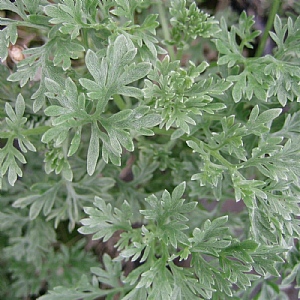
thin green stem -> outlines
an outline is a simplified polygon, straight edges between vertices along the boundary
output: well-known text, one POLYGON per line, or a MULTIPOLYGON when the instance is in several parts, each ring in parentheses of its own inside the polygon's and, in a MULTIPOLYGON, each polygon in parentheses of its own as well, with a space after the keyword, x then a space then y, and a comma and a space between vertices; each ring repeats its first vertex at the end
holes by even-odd
POLYGON ((181 60, 181 59, 183 55, 183 47, 182 47, 178 49, 177 47, 177 51, 176 58, 177 60, 181 60))
POLYGON ((10 132, 0 132, 0 138, 2 139, 6 139, 10 137, 12 137, 10 136, 15 133, 10 132))
POLYGON ((33 28, 41 30, 48 30, 52 27, 49 25, 34 24, 26 21, 14 20, 7 18, 0 18, 0 25, 2 26, 6 26, 12 24, 14 24, 18 26, 22 26, 30 28, 33 28))
MULTIPOLYGON (((171 38, 169 28, 165 11, 163 4, 163 1, 157 1, 158 8, 160 21, 161 24, 164 37, 164 39, 168 41, 172 39, 171 38)), ((169 45, 166 46, 170 56, 171 60, 175 60, 175 52, 173 46, 169 45)))
MULTIPOLYGON (((21 134, 26 136, 35 135, 40 135, 44 133, 49 129, 52 128, 49 126, 40 126, 40 127, 29 129, 20 130, 20 132, 21 134)), ((9 138, 13 136, 13 138, 18 137, 16 133, 14 132, 1 132, 0 134, 0 138, 7 139, 5 138, 9 138)))
POLYGON ((120 95, 116 94, 113 96, 114 102, 117 105, 120 110, 122 110, 126 109, 126 104, 120 95))
POLYGON ((81 35, 83 44, 86 50, 89 49, 89 45, 87 31, 86 29, 82 28, 81 31, 81 35))
POLYGON ((226 167, 232 172, 234 172, 236 169, 235 165, 232 164, 219 153, 219 151, 213 150, 215 151, 210 151, 210 154, 214 157, 221 163, 226 167))
POLYGON ((170 151, 176 146, 177 142, 175 138, 174 140, 170 140, 168 144, 167 145, 166 149, 168 150, 166 151, 170 151))
MULTIPOLYGON (((233 172, 236 168, 236 166, 232 164, 226 159, 222 156, 218 150, 213 150, 208 144, 204 143, 203 142, 203 146, 209 153, 209 154, 215 158, 220 162, 226 167, 233 172)), ((187 138, 197 143, 200 141, 197 138, 193 137, 189 137, 187 138)))
MULTIPOLYGON (((219 150, 213 149, 210 146, 205 143, 203 143, 205 149, 209 151, 210 155, 214 157, 218 160, 225 166, 230 170, 232 171, 232 172, 236 170, 236 165, 235 165, 231 163, 220 154, 219 150)), ((155 134, 159 134, 171 136, 174 131, 175 130, 170 129, 168 130, 156 128, 155 128, 151 130, 153 130, 155 134)), ((180 139, 186 142, 186 141, 191 140, 197 143, 200 141, 196 138, 191 136, 187 136, 185 133, 184 135, 180 137, 180 139)))
POLYGON ((281 4, 281 0, 274 0, 271 6, 271 10, 269 15, 267 23, 262 36, 256 52, 255 55, 255 57, 261 57, 265 48, 266 43, 269 36, 269 31, 272 29, 276 13, 277 13, 281 4))
POLYGON ((30 129, 22 130, 21 133, 26 136, 33 135, 40 135, 44 133, 49 129, 52 127, 48 126, 41 126, 39 127, 30 129))

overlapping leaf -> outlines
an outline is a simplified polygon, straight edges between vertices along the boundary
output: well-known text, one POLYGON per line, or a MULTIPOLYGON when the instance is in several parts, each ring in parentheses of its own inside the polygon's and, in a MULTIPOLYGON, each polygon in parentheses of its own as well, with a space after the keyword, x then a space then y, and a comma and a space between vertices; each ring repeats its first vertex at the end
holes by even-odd
POLYGON ((23 132, 27 118, 23 117, 25 109, 25 104, 23 96, 19 94, 16 101, 15 106, 15 111, 9 103, 6 103, 5 108, 6 113, 8 117, 4 120, 6 120, 7 127, 4 132, 0 133, 0 137, 7 139, 6 144, 3 148, 0 149, 0 163, 1 167, 0 178, 0 187, 1 185, 3 176, 8 172, 8 181, 10 185, 14 185, 16 181, 18 176, 22 177, 23 173, 17 162, 18 161, 23 164, 27 163, 23 153, 25 153, 29 150, 35 152, 36 150, 35 146, 31 143, 27 136, 23 132), (18 141, 19 149, 15 148, 13 144, 15 138, 18 141))

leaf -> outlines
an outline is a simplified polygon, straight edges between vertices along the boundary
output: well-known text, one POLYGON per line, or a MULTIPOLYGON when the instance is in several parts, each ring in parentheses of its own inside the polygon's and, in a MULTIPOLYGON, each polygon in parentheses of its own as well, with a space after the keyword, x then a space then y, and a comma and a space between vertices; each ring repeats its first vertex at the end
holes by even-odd
POLYGON ((85 51, 85 49, 80 43, 75 40, 67 39, 61 39, 63 38, 56 40, 57 46, 53 54, 54 54, 53 62, 54 66, 56 66, 61 65, 63 70, 65 71, 71 67, 71 60, 78 59, 80 53, 85 51))
POLYGON ((223 95, 226 90, 231 86, 231 83, 223 80, 217 81, 212 78, 199 80, 199 75, 207 68, 208 64, 204 62, 197 66, 190 62, 189 68, 186 70, 179 68, 178 61, 170 62, 167 55, 162 62, 157 61, 155 68, 148 75, 149 80, 145 81, 146 86, 144 90, 145 96, 155 109, 159 112, 161 112, 162 120, 160 124, 161 129, 164 125, 168 131, 172 127, 179 128, 184 132, 189 134, 192 126, 196 124, 195 119, 195 115, 201 115, 205 113, 213 114, 215 110, 219 110, 226 107, 223 103, 211 103, 214 95, 223 95))
POLYGON ((87 155, 87 171, 90 176, 94 173, 98 159, 99 155, 99 138, 97 132, 98 132, 98 128, 94 123, 92 126, 91 135, 87 155))
POLYGON ((283 262, 283 259, 282 259, 280 254, 284 252, 285 251, 283 247, 278 246, 274 246, 260 245, 256 251, 252 256, 252 257, 254 261, 254 270, 259 274, 263 276, 264 276, 268 273, 267 272, 274 276, 279 277, 280 275, 275 267, 276 262, 283 262))
POLYGON ((175 188, 172 193, 172 199, 180 199, 182 197, 186 187, 186 182, 183 182, 175 188))
POLYGON ((259 136, 268 132, 269 132, 270 128, 270 127, 268 123, 271 122, 280 115, 282 111, 280 108, 276 109, 277 108, 267 110, 259 114, 259 107, 256 105, 252 110, 249 117, 247 124, 247 128, 249 132, 259 136))
POLYGON ((189 239, 193 245, 191 251, 199 252, 205 254, 210 255, 214 257, 218 257, 222 249, 229 246, 231 243, 231 239, 228 233, 228 228, 223 226, 227 221, 229 217, 225 216, 216 219, 211 222, 210 220, 206 220, 203 226, 203 229, 195 228, 193 231, 193 237, 189 239))
POLYGON ((25 125, 27 121, 27 118, 23 117, 25 110, 25 102, 23 97, 20 93, 17 97, 15 104, 15 112, 11 106, 7 101, 5 104, 5 111, 8 117, 5 118, 6 125, 8 130, 6 138, 8 138, 8 140, 4 146, 0 149, 0 164, 1 168, 0 177, 1 179, 7 172, 7 176, 9 184, 13 186, 17 180, 18 177, 22 177, 23 173, 17 162, 17 160, 23 164, 25 164, 26 160, 22 152, 27 154, 27 150, 34 152, 36 151, 35 146, 30 142, 28 137, 23 134, 23 129, 25 132, 25 125), (14 139, 18 140, 19 150, 14 145, 14 139))
POLYGON ((81 128, 79 128, 75 133, 71 142, 71 143, 68 153, 68 157, 74 155, 78 149, 80 145, 81 137, 81 128))
POLYGON ((37 92, 33 93, 31 98, 34 100, 33 107, 34 112, 36 112, 40 110, 45 104, 46 100, 46 95, 47 89, 45 85, 45 82, 46 78, 52 79, 53 80, 58 83, 63 83, 65 79, 63 74, 63 70, 61 68, 55 67, 54 67, 52 63, 51 66, 49 62, 45 62, 45 64, 43 70, 42 76, 39 87, 36 91, 37 92))
POLYGON ((233 88, 232 93, 233 98, 236 103, 240 101, 242 97, 243 93, 243 90, 245 90, 246 82, 246 76, 240 76, 239 80, 236 83, 233 88))
POLYGON ((141 210, 140 209, 140 213, 145 216, 145 220, 146 219, 154 220, 157 224, 161 231, 161 240, 168 245, 169 243, 175 248, 177 248, 177 244, 178 242, 187 246, 189 243, 188 239, 185 233, 182 232, 189 228, 183 223, 188 222, 188 218, 183 215, 190 212, 196 207, 196 202, 193 202, 184 204, 184 200, 181 197, 185 189, 185 184, 184 182, 179 185, 173 190, 172 195, 166 190, 163 192, 162 197, 160 202, 153 194, 145 199, 151 206, 151 209, 141 210))
POLYGON ((282 280, 282 284, 285 285, 291 284, 299 273, 300 267, 300 263, 295 264, 289 275, 282 280))
MULTIPOLYGON (((16 42, 18 37, 17 27, 16 24, 12 24, 14 23, 10 24, 0 31, 0 57, 2 61, 6 60, 7 57, 9 53, 8 48, 9 50, 9 44, 15 45, 16 42)), ((9 8, 11 8, 15 10, 14 8, 16 7, 12 4, 13 7, 9 6, 9 8)), ((8 5, 10 4, 5 4, 8 5)))
POLYGON ((120 35, 107 48, 106 56, 100 60, 96 54, 90 50, 87 52, 86 59, 87 68, 95 80, 94 82, 87 79, 80 79, 80 84, 88 90, 88 95, 93 99, 98 99, 97 110, 101 112, 104 110, 111 96, 118 94, 139 98, 143 96, 142 92, 138 88, 131 86, 126 86, 129 84, 145 77, 149 73, 151 65, 147 62, 143 62, 136 64, 132 62, 136 55, 136 49, 131 41, 123 35, 120 35))
POLYGON ((211 297, 212 293, 215 290, 201 284, 198 280, 194 278, 193 274, 185 268, 181 268, 176 266, 172 263, 170 263, 170 267, 173 274, 175 286, 171 297, 175 297, 175 295, 180 299, 188 299, 195 300, 201 297, 207 298, 211 297))
POLYGON ((256 122, 261 123, 266 123, 271 121, 277 117, 279 116, 282 111, 282 109, 278 108, 279 109, 273 108, 275 109, 270 109, 262 113, 257 117, 256 122))
POLYGON ((103 269, 98 267, 92 267, 90 272, 97 276, 98 281, 103 284, 105 284, 111 287, 115 288, 119 288, 121 284, 120 285, 120 280, 119 280, 122 275, 122 269, 121 262, 117 261, 113 261, 108 254, 104 254, 102 260, 103 258, 103 269))
POLYGON ((140 79, 145 77, 149 72, 151 68, 151 64, 147 62, 143 62, 141 63, 129 65, 131 66, 126 70, 125 71, 120 78, 120 82, 124 85, 134 82, 140 79))
POLYGON ((13 3, 12 3, 9 1, 1 1, 0 5, 0 9, 2 10, 6 10, 11 11, 19 15, 20 16, 24 16, 24 12, 23 14, 22 11, 19 6, 17 6, 13 3))
POLYGON ((64 34, 70 35, 71 39, 74 40, 80 33, 80 29, 85 25, 82 17, 83 9, 83 5, 82 1, 75 2, 73 1, 65 1, 65 4, 61 4, 47 5, 45 8, 45 13, 52 18, 48 21, 53 24, 61 24, 59 30, 64 34))
POLYGON ((258 242, 259 241, 268 241, 272 243, 277 243, 276 235, 275 235, 271 226, 270 223, 268 216, 261 210, 257 209, 253 214, 252 224, 252 228, 254 235, 258 242))
MULTIPOLYGON (((95 197, 94 204, 97 208, 87 207, 83 208, 87 214, 91 216, 87 218, 80 221, 83 225, 78 231, 82 234, 93 234, 93 239, 98 239, 103 238, 104 241, 106 241, 118 230, 126 230, 130 232, 132 230, 130 220, 132 213, 130 209, 128 209, 124 212, 117 210, 112 214, 112 209, 110 204, 106 204, 104 200, 98 197, 95 197)), ((124 206, 128 206, 128 203, 124 202, 124 206)))
POLYGON ((93 300, 98 297, 104 296, 108 293, 99 289, 97 292, 95 288, 92 288, 92 292, 90 287, 86 288, 86 290, 82 289, 78 290, 77 288, 68 288, 60 286, 59 286, 52 289, 54 290, 49 291, 49 294, 39 297, 39 300, 71 300, 78 299, 89 300, 93 300))
POLYGON ((281 105, 281 106, 285 106, 288 100, 293 101, 295 99, 299 99, 300 95, 300 90, 299 86, 295 84, 294 79, 298 80, 300 78, 300 74, 297 68, 287 62, 285 62, 272 58, 271 62, 265 67, 264 72, 267 75, 273 75, 273 81, 270 85, 267 92, 268 97, 272 97, 277 96, 277 99, 281 105))
POLYGON ((35 77, 39 69, 39 63, 35 63, 37 64, 34 64, 25 68, 19 67, 17 72, 11 74, 7 79, 8 80, 14 82, 15 82, 19 81, 21 87, 25 86, 26 83, 30 80, 34 80, 35 77))
POLYGON ((101 64, 101 66, 100 61, 96 54, 91 50, 89 49, 86 54, 85 61, 86 61, 86 65, 89 71, 95 80, 96 84, 100 86, 101 89, 105 86, 107 74, 106 67, 107 69, 106 61, 102 59, 101 64), (100 64, 100 68, 99 67, 99 66, 100 64))
POLYGON ((71 24, 73 21, 73 16, 64 11, 64 10, 62 9, 67 7, 64 5, 56 6, 58 5, 49 5, 45 7, 45 13, 49 16, 53 18, 49 20, 53 24, 58 24, 64 22, 68 22, 68 20, 71 24))

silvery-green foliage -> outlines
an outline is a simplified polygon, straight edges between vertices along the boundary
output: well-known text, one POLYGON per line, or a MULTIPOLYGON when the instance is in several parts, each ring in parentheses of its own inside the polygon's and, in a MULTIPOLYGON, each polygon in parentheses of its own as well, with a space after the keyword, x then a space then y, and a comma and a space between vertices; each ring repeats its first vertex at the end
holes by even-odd
POLYGON ((274 43, 273 53, 260 57, 252 57, 251 52, 263 34, 255 28, 255 18, 243 12, 236 23, 229 25, 225 17, 218 19, 199 9, 196 2, 183 0, 165 1, 135 0, 20 0, 16 1, 0 0, 0 58, 3 63, 0 67, 0 180, 1 188, 0 215, 0 298, 21 299, 33 294, 41 300, 118 299, 128 300, 233 299, 288 299, 283 288, 293 283, 300 284, 299 218, 300 176, 300 123, 299 119, 300 79, 300 16, 274 17, 274 29, 268 34, 274 43), (11 67, 11 47, 21 42, 22 31, 30 33, 30 38, 39 41, 23 48, 21 59, 11 67), (100 262, 88 250, 95 244, 113 241, 116 249, 115 258, 101 252, 100 262), (203 44, 215 55, 215 61, 203 60, 203 44), (228 201, 234 201, 234 211, 225 211, 228 201))

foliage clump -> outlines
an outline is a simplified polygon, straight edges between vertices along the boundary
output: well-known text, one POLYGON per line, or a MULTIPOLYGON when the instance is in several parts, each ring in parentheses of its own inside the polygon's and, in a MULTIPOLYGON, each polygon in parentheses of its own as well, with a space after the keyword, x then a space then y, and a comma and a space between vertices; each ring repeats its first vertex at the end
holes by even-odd
POLYGON ((300 17, 293 15, 286 18, 271 10, 267 26, 273 25, 268 38, 274 42, 273 53, 261 56, 253 50, 264 46, 265 38, 256 27, 255 18, 244 12, 235 17, 218 19, 206 11, 200 10, 196 2, 183 0, 166 1, 134 0, 33 0, 0 0, 0 55, 1 59, 0 100, 0 181, 1 189, 0 214, 1 246, 0 297, 7 299, 37 298, 41 300, 145 299, 289 299, 283 288, 300 283, 299 221, 300 175, 300 124, 299 119, 300 83, 300 17), (101 249, 112 242, 116 251, 89 251, 98 243, 101 249), (223 211, 233 199, 234 211, 223 211))

